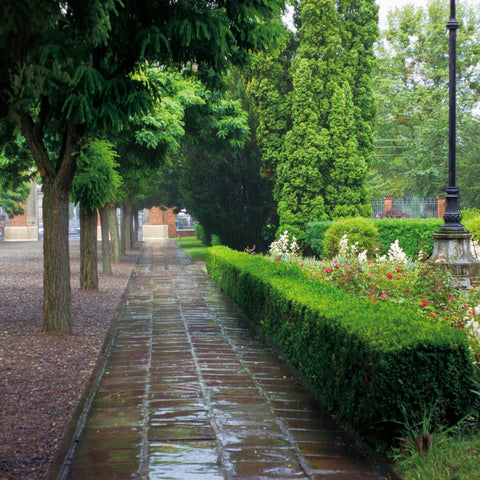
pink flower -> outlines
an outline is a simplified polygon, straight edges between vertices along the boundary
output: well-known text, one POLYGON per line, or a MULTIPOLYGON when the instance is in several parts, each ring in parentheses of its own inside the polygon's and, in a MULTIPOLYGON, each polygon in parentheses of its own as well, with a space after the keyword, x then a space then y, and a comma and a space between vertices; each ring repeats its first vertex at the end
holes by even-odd
POLYGON ((421 301, 421 305, 422 307, 426 307, 428 305, 428 301, 424 299, 424 300, 421 301))
POLYGON ((386 275, 387 278, 392 279, 393 277, 393 275, 389 273, 389 274, 386 275))
POLYGON ((335 268, 338 269, 340 268, 338 264, 335 264, 335 268))
POLYGON ((276 261, 280 261, 280 257, 279 259, 277 256, 276 261))
POLYGON ((450 302, 454 301, 454 298, 450 296, 448 298, 449 303, 450 302))
POLYGON ((388 294, 384 292, 379 296, 382 298, 388 297, 388 294))
POLYGON ((302 268, 304 265, 303 261, 300 265, 302 268))
POLYGON ((372 299, 372 303, 373 301, 375 304, 376 300, 376 299, 372 297, 371 301, 372 299))

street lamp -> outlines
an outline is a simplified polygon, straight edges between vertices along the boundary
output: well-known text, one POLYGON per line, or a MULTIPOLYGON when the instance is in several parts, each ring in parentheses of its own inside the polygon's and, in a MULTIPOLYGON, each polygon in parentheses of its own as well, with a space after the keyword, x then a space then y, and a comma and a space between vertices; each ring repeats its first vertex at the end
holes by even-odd
POLYGON ((480 265, 474 258, 471 249, 471 235, 460 222, 461 218, 458 210, 459 190, 456 185, 456 32, 460 25, 456 19, 455 0, 450 0, 450 18, 446 26, 449 31, 449 179, 446 196, 446 208, 444 218, 444 223, 434 235, 434 246, 431 261, 436 261, 446 262, 447 268, 458 278, 461 285, 469 287, 473 279, 479 275, 480 265))

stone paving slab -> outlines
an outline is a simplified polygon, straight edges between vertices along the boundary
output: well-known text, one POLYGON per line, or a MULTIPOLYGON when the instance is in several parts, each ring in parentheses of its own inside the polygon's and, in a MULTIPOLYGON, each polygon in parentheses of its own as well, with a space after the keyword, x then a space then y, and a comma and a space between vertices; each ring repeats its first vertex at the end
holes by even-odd
POLYGON ((372 459, 354 447, 343 429, 324 413, 312 395, 273 350, 259 340, 237 308, 217 288, 203 271, 171 240, 145 245, 126 295, 123 309, 120 315, 113 347, 94 397, 80 440, 72 458, 68 478, 72 480, 122 479, 241 480, 318 480, 377 480, 389 478, 372 459))

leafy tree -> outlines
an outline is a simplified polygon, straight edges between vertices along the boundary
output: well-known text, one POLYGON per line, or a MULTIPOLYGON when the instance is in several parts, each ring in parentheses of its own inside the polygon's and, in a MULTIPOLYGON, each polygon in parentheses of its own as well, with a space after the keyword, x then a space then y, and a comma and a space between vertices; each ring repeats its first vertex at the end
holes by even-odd
POLYGON ((254 99, 259 121, 257 132, 266 170, 271 172, 275 181, 274 196, 277 202, 280 221, 279 232, 287 230, 301 241, 304 236, 305 225, 310 221, 346 216, 369 215, 370 211, 364 185, 369 166, 372 160, 375 108, 370 77, 374 62, 373 46, 378 34, 377 19, 378 8, 373 0, 305 0, 298 3, 298 35, 286 43, 281 55, 257 56, 248 90, 254 99))
POLYGON ((20 204, 25 202, 31 190, 30 183, 35 177, 34 165, 32 157, 14 123, 6 120, 0 128, 0 207, 3 208, 10 217, 24 213, 23 209, 20 204))
MULTIPOLYGON (((118 165, 115 160, 117 155, 112 144, 104 140, 98 139, 93 139, 82 148, 77 165, 77 170, 72 187, 72 195, 74 202, 80 204, 81 237, 80 242, 81 257, 80 280, 81 289, 88 290, 98 290, 97 257, 97 210, 114 201, 118 190, 121 184, 121 178, 116 169, 118 165)), ((108 255, 108 230, 106 236, 101 238, 106 247, 102 251, 108 255)))
MULTIPOLYGON (((376 129, 377 146, 368 184, 370 196, 378 198, 387 192, 398 197, 404 196, 429 197, 444 194, 448 179, 448 34, 445 26, 449 16, 448 4, 438 0, 431 0, 426 9, 409 6, 396 9, 390 13, 388 25, 375 49, 378 59, 374 81, 378 110, 376 129)), ((458 160, 457 179, 464 206, 475 206, 476 188, 471 179, 475 173, 478 162, 478 149, 474 139, 479 133, 477 115, 480 90, 480 73, 477 66, 480 59, 479 22, 480 8, 458 4, 457 9, 457 19, 460 24, 457 34, 457 156, 458 160)))
POLYGON ((0 54, 0 122, 14 118, 28 144, 41 177, 44 195, 43 207, 45 232, 44 243, 44 331, 72 332, 68 240, 68 201, 82 139, 89 132, 104 133, 112 128, 121 129, 126 127, 131 118, 146 110, 151 100, 150 93, 143 83, 133 75, 137 66, 148 59, 163 65, 194 66, 204 79, 216 80, 219 72, 230 63, 243 63, 251 51, 261 49, 275 33, 270 20, 278 15, 283 5, 281 0, 260 0, 253 2, 213 0, 208 2, 201 0, 170 2, 160 0, 107 0, 74 0, 67 2, 47 0, 26 0, 19 2, 1 0, 0 39, 3 48, 0 54))

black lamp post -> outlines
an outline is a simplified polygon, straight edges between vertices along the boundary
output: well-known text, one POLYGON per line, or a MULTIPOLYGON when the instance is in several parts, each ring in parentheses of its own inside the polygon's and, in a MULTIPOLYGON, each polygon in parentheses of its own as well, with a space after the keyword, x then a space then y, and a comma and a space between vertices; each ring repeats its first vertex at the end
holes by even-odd
POLYGON ((455 17, 455 0, 450 0, 450 19, 446 26, 449 31, 449 180, 446 197, 446 208, 444 217, 445 223, 441 226, 441 231, 445 232, 449 231, 456 232, 461 232, 466 230, 460 223, 461 218, 458 210, 459 190, 456 184, 456 32, 459 27, 459 24, 455 17))
POLYGON ((445 262, 445 265, 458 280, 459 286, 470 287, 473 281, 479 280, 480 265, 473 256, 471 248, 471 240, 472 236, 460 223, 461 217, 458 210, 459 190, 456 184, 456 30, 460 27, 455 17, 455 0, 450 0, 450 19, 446 25, 449 32, 449 181, 446 196, 446 208, 444 218, 444 223, 434 235, 434 246, 430 261, 437 262, 445 262))

